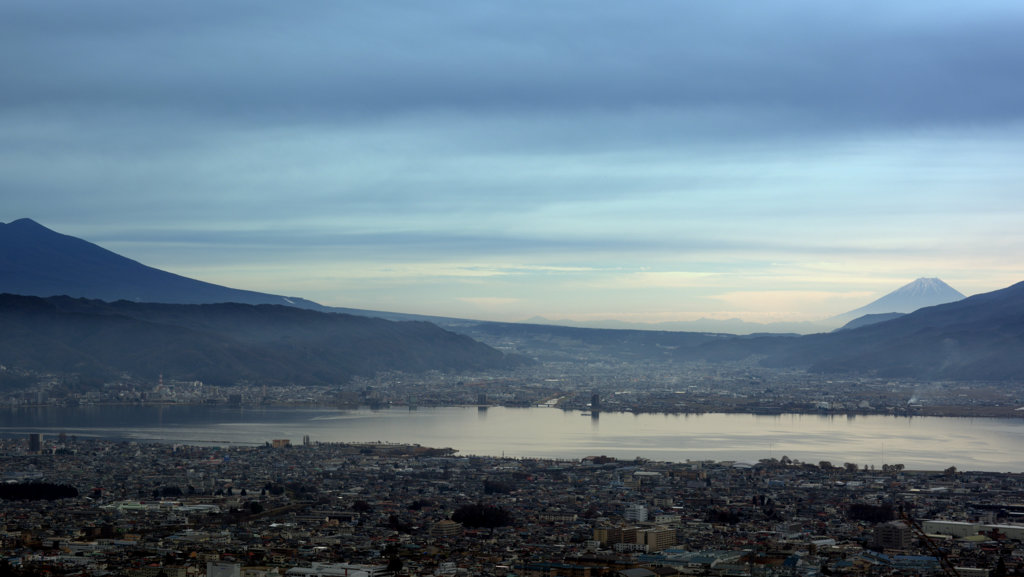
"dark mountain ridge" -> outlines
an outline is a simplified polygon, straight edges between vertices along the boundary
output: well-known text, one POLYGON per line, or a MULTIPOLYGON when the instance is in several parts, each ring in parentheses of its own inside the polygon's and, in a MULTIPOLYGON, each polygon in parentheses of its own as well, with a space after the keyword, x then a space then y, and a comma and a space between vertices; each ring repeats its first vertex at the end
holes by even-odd
POLYGON ((425 322, 396 322, 368 317, 319 312, 278 305, 251 305, 235 303, 186 305, 99 301, 66 297, 42 298, 0 294, 0 365, 43 372, 86 375, 97 380, 125 373, 151 380, 164 373, 168 378, 205 381, 218 384, 245 382, 273 384, 340 384, 357 375, 371 375, 380 370, 419 372, 436 369, 471 370, 506 368, 521 362, 483 344, 425 322))
POLYGON ((324 311, 323 306, 308 300, 230 288, 192 279, 147 266, 81 239, 55 232, 30 219, 24 218, 6 224, 0 223, 0 293, 6 293, 46 297, 64 295, 108 301, 127 300, 138 302, 158 302, 180 304, 197 304, 223 302, 233 302, 249 304, 278 304, 324 311))

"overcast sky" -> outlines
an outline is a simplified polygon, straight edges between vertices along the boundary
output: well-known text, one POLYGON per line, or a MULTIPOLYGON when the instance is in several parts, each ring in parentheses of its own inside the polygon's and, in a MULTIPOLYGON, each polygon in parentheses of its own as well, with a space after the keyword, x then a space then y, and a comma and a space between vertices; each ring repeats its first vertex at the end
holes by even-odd
POLYGON ((1024 3, 1013 1, 662 2, 551 1, 493 2, 66 1, 5 0, 0 9, 0 222, 26 217, 158 268, 228 286, 309 298, 327 305, 502 320, 533 317, 657 321, 739 317, 750 321, 813 320, 854 309, 921 276, 938 276, 966 295, 1003 288, 1024 278, 1024 3))

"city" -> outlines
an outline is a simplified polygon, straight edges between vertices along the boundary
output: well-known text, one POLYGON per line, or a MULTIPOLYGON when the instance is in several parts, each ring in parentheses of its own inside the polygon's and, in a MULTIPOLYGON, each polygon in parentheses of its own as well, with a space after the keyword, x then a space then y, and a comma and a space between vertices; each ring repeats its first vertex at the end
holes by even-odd
POLYGON ((590 412, 595 395, 603 412, 897 415, 1018 418, 1024 417, 1024 382, 1004 382, 895 380, 863 376, 820 376, 801 371, 775 370, 744 363, 710 365, 694 363, 612 363, 604 360, 572 363, 544 363, 511 370, 465 373, 428 372, 420 375, 385 371, 372 378, 353 378, 350 382, 332 387, 296 385, 271 387, 253 384, 214 385, 196 381, 148 381, 127 376, 93 388, 79 386, 71 376, 24 373, 25 387, 0 394, 0 408, 105 404, 220 404, 238 406, 460 406, 465 405, 523 407, 543 405, 590 412))
POLYGON ((801 463, 784 456, 752 464, 706 461, 677 463, 592 457, 578 460, 510 459, 456 455, 450 450, 398 444, 327 444, 309 440, 274 439, 256 447, 203 447, 34 436, 0 442, 4 488, 73 486, 78 496, 52 500, 5 500, 0 513, 0 540, 9 575, 223 576, 342 575, 514 575, 547 576, 923 574, 1002 575, 1024 571, 1024 526, 1014 524, 1024 512, 1024 475, 956 471, 910 471, 898 464, 876 469, 852 463, 801 463))

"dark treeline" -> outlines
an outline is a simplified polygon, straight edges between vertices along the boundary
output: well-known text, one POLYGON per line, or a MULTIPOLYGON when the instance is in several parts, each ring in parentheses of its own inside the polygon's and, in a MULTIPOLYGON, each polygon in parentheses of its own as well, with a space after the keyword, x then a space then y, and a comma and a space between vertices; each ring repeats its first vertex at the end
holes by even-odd
POLYGON ((467 527, 476 528, 491 528, 507 526, 512 524, 513 520, 510 512, 502 507, 480 503, 464 505, 455 510, 451 517, 452 520, 461 523, 467 527))
POLYGON ((858 520, 876 523, 891 521, 895 519, 895 514, 892 504, 875 505, 860 503, 850 504, 847 510, 847 517, 852 520, 858 520))
POLYGON ((25 483, 0 484, 0 499, 5 500, 53 500, 78 497, 79 493, 77 489, 69 485, 40 482, 29 482, 25 483))

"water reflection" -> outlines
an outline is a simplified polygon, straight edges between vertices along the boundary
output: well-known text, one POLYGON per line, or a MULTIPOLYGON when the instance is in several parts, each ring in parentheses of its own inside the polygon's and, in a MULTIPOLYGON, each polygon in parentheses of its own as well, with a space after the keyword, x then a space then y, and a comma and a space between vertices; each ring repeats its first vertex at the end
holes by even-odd
POLYGON ((5 411, 0 435, 22 436, 35 431, 54 437, 61 434, 135 440, 212 444, 261 444, 278 437, 299 440, 308 434, 312 440, 325 442, 378 440, 457 448, 462 454, 579 458, 599 454, 630 459, 637 457, 676 461, 713 459, 750 462, 783 456, 806 462, 856 463, 862 465, 904 464, 908 468, 1013 471, 1024 471, 1024 457, 1017 451, 1024 439, 1024 422, 1018 420, 864 416, 843 419, 822 415, 639 414, 590 412, 589 419, 577 412, 546 408, 470 407, 360 410, 147 406, 96 406, 73 408, 45 407, 5 411))

